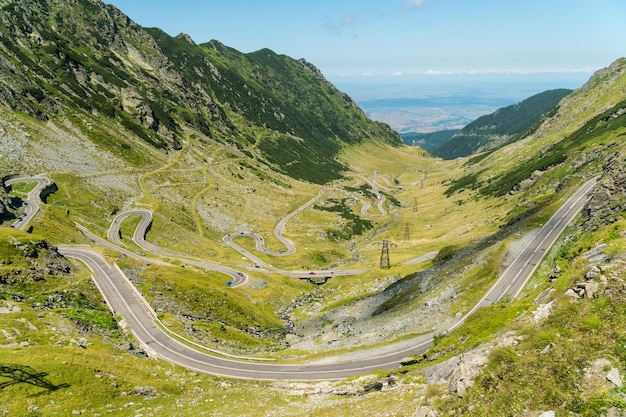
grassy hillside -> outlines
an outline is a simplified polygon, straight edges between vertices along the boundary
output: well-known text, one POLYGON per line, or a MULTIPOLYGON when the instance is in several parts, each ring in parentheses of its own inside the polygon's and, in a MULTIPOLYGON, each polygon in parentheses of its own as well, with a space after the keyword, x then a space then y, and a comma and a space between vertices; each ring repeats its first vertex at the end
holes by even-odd
MULTIPOLYGON (((273 415, 322 416, 342 414, 377 415, 424 415, 432 410, 453 415, 539 415, 540 410, 593 415, 624 409, 622 390, 605 384, 603 372, 626 369, 622 349, 622 286, 624 255, 624 117, 626 60, 619 60, 561 101, 557 111, 520 140, 478 157, 447 161, 432 157, 421 148, 399 145, 396 135, 383 125, 370 122, 348 97, 334 89, 311 64, 263 50, 244 55, 215 41, 197 46, 184 35, 173 38, 156 29, 142 29, 111 6, 89 0, 1 2, 0 109, 1 173, 47 174, 57 185, 26 232, 0 227, 0 413, 8 415, 251 415, 273 415), (355 357, 428 332, 440 333, 433 348, 413 364, 343 381, 300 383, 238 381, 197 374, 168 363, 150 359, 107 308, 82 263, 66 261, 54 248, 59 244, 89 245, 120 266, 158 313, 163 325, 192 341, 230 354, 260 356, 280 361, 326 360, 334 354, 355 357), (480 310, 458 330, 446 336, 441 333, 474 306, 528 238, 581 183, 601 174, 593 199, 538 270, 520 297, 480 310), (115 215, 130 208, 149 209, 155 216, 147 241, 190 258, 227 265, 250 274, 249 284, 229 289, 225 275, 166 257, 172 265, 154 265, 93 243, 78 230, 77 223, 103 239, 115 215), (285 249, 273 233, 280 220, 292 213, 283 234, 297 246, 295 254, 281 257, 258 253, 249 237, 237 242, 277 268, 300 271, 363 268, 364 274, 333 278, 321 286, 274 272, 265 272, 223 242, 225 234, 257 232, 272 251, 285 249), (434 379, 431 369, 477 348, 491 351, 462 397, 450 387, 451 375, 434 379), (600 247, 596 297, 575 299, 564 293, 586 278, 593 265, 587 252, 600 247), (510 331, 519 339, 514 344, 494 348, 483 345, 510 331), (545 321, 534 321, 536 306, 553 302, 552 313, 545 321), (381 242, 390 242, 390 268, 380 268, 381 242), (416 263, 410 260, 437 251, 435 259, 416 263), (592 367, 600 378, 586 376, 592 367)), ((16 214, 28 185, 19 184, 0 193, 4 206, 16 214)), ((121 241, 129 251, 146 256, 130 239, 139 219, 131 217, 121 223, 121 241)))
MULTIPOLYGON (((617 61, 608 68, 597 72, 586 85, 562 101, 557 112, 538 126, 536 130, 516 143, 494 152, 487 157, 479 156, 469 159, 465 175, 453 181, 447 191, 448 196, 459 190, 471 188, 478 190, 483 195, 502 196, 515 193, 529 186, 537 187, 537 183, 542 183, 544 192, 549 192, 548 184, 554 185, 568 176, 578 172, 582 169, 592 172, 597 171, 610 154, 618 152, 623 143, 622 139, 626 127, 623 115, 624 95, 616 92, 626 83, 624 75, 625 68, 623 59, 617 61)), ((533 199, 540 199, 539 195, 533 199)))
POLYGON ((340 177, 343 169, 334 159, 344 145, 375 139, 398 145, 401 139, 387 126, 369 120, 350 98, 329 84, 313 65, 265 50, 246 55, 215 41, 199 47, 183 35, 173 39, 158 29, 146 30, 137 25, 112 6, 95 1, 69 0, 9 2, 2 5, 0 56, 4 70, 0 79, 3 89, 0 101, 11 108, 25 112, 41 120, 74 118, 70 122, 77 128, 90 131, 87 138, 135 167, 147 162, 141 159, 141 147, 145 142, 161 153, 180 150, 186 141, 186 134, 195 133, 204 141, 218 141, 257 163, 268 164, 292 177, 320 184, 340 177))
POLYGON ((470 123, 444 143, 432 150, 433 154, 445 159, 453 159, 491 150, 500 146, 505 143, 511 142, 526 135, 531 128, 539 123, 545 116, 554 111, 560 100, 572 92, 572 90, 562 89, 556 89, 537 94, 517 104, 502 108, 491 114, 483 116, 470 123))

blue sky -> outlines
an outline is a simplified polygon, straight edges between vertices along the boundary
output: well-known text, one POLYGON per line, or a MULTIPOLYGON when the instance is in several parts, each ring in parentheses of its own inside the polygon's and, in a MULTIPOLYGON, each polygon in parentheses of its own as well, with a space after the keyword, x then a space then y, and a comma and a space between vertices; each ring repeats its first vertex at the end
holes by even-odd
POLYGON ((626 54, 626 0, 318 0, 313 1, 295 0, 104 0, 113 4, 142 26, 160 28, 174 36, 181 32, 188 33, 198 44, 214 39, 243 52, 251 52, 265 47, 295 58, 304 58, 318 66, 331 81, 357 79, 455 74, 590 74, 626 54))

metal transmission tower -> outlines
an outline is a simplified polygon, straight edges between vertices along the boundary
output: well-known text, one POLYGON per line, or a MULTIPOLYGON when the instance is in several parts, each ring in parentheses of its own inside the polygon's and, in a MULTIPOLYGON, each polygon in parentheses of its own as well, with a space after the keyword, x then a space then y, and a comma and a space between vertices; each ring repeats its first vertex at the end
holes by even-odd
POLYGON ((380 268, 390 269, 389 247, 390 246, 397 246, 393 243, 388 242, 390 241, 384 240, 382 242, 382 246, 380 262, 380 268))
POLYGON ((410 241, 410 226, 407 222, 405 225, 404 235, 404 239, 406 242, 410 241))
POLYGON ((383 240, 382 244, 382 248, 380 262, 380 268, 386 268, 386 269, 390 268, 389 249, 389 243, 387 240, 383 240))
POLYGON ((414 197, 413 206, 413 212, 417 212, 418 211, 417 198, 418 197, 414 197))

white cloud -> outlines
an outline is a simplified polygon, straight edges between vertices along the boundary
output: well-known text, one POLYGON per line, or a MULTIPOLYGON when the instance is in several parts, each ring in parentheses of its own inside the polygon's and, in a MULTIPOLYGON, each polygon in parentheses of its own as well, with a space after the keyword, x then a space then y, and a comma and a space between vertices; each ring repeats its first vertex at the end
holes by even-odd
POLYGON ((353 14, 345 14, 343 20, 343 25, 346 26, 350 26, 357 23, 358 19, 358 16, 353 14))
POLYGON ((408 10, 415 9, 419 8, 423 6, 425 2, 425 0, 405 0, 401 8, 404 10, 408 10))
POLYGON ((346 13, 341 20, 337 21, 329 21, 324 24, 325 28, 330 31, 339 34, 343 31, 343 29, 354 25, 358 22, 359 18, 356 14, 346 13))
POLYGON ((589 74, 594 72, 595 68, 586 68, 582 67, 576 68, 565 68, 521 68, 499 69, 473 69, 451 70, 432 69, 421 71, 379 71, 381 72, 365 71, 361 72, 357 71, 353 72, 347 71, 334 73, 333 76, 345 79, 374 79, 378 80, 393 79, 398 81, 416 79, 424 79, 423 77, 469 76, 477 76, 502 75, 506 76, 527 75, 572 74, 589 74))
POLYGON ((423 72, 424 75, 466 75, 489 74, 544 74, 575 73, 586 73, 592 71, 591 69, 587 68, 513 68, 509 69, 494 69, 472 70, 428 70, 423 72))

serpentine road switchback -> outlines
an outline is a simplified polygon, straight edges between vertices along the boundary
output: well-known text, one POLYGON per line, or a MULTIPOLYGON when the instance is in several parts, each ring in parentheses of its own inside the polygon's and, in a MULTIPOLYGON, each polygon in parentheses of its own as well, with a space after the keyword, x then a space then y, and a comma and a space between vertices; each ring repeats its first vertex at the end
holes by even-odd
POLYGON ((34 178, 19 176, 13 176, 6 180, 4 185, 8 186, 15 183, 28 182, 36 182, 37 184, 29 193, 27 198, 22 200, 22 204, 24 208, 24 214, 13 223, 12 227, 21 230, 25 229, 28 224, 35 216, 39 209, 39 203, 44 204, 40 196, 44 189, 52 185, 53 183, 49 178, 34 178))
MULTIPOLYGON (((94 281, 113 312, 121 316, 136 338, 150 355, 196 371, 226 377, 261 380, 322 380, 339 379, 370 372, 376 369, 397 367, 402 359, 409 355, 422 354, 431 346, 434 334, 426 334, 382 349, 364 350, 359 359, 345 360, 338 358, 327 358, 322 361, 299 364, 280 364, 261 359, 236 357, 202 350, 180 342, 161 326, 154 311, 115 263, 109 263, 98 253, 86 247, 62 246, 58 248, 63 255, 84 262, 93 273, 94 281)), ((582 208, 596 180, 593 179, 582 186, 554 215, 540 230, 481 300, 464 316, 447 330, 451 332, 463 323, 466 318, 480 307, 488 305, 506 296, 516 297, 548 250, 565 228, 582 208)), ((144 249, 148 247, 167 257, 181 256, 172 252, 162 250, 145 242, 149 246, 141 245, 144 249)), ((150 213, 145 211, 133 212, 142 216, 142 227, 149 225, 150 213)), ((108 236, 114 243, 121 244, 115 235, 120 231, 113 226, 108 236)), ((145 230, 135 233, 134 241, 138 243, 144 241, 145 230)), ((118 228, 122 218, 118 217, 114 220, 118 228)))

